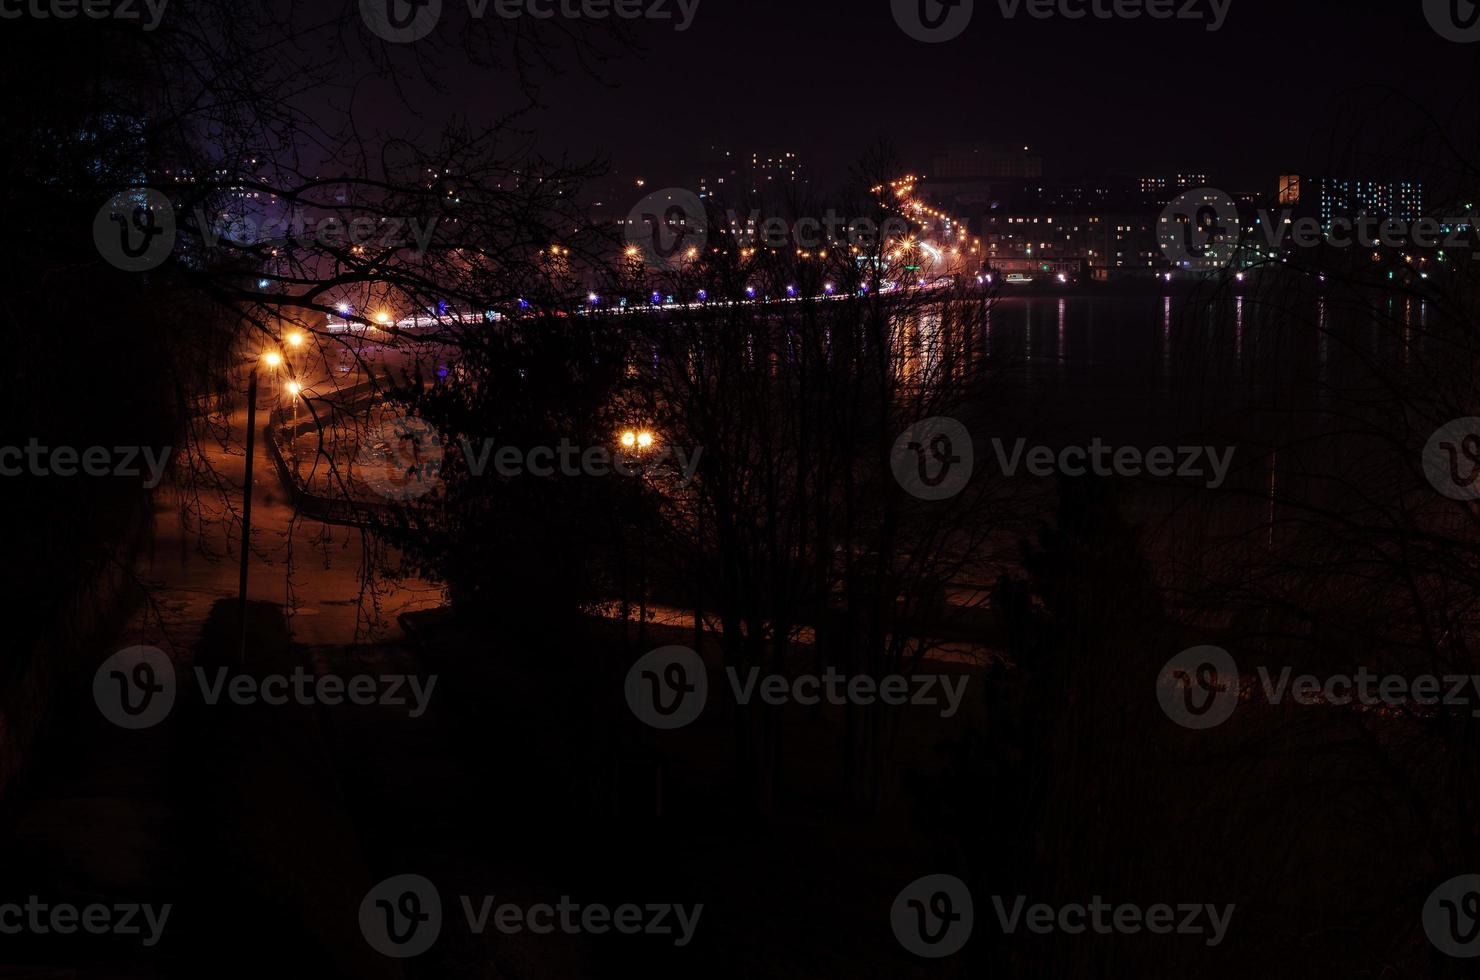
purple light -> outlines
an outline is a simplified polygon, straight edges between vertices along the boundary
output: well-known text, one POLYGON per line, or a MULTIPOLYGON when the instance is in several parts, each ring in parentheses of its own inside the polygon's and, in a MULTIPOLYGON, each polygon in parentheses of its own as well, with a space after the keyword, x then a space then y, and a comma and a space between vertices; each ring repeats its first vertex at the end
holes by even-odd
POLYGON ((702 289, 698 291, 697 296, 700 301, 704 301, 707 300, 707 291, 702 289))

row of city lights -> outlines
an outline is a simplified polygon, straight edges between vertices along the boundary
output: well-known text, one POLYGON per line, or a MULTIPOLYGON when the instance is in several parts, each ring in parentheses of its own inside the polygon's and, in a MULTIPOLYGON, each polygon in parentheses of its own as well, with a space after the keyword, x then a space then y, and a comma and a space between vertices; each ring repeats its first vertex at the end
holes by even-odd
MULTIPOLYGON (((655 445, 656 439, 653 433, 647 429, 626 429, 619 436, 619 442, 624 448, 645 451, 649 450, 655 445)), ((275 370, 285 364, 284 356, 278 350, 267 350, 262 356, 262 362, 269 368, 275 370)), ((298 348, 304 344, 305 338, 301 332, 293 331, 283 338, 289 347, 298 348)), ((296 399, 301 393, 303 387, 297 380, 289 380, 284 386, 286 391, 296 399)))

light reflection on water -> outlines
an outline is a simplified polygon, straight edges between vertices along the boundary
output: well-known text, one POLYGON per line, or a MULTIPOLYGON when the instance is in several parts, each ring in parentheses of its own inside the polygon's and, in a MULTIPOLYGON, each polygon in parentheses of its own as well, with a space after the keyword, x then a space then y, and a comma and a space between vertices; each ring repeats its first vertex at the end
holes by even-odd
POLYGON ((1400 371, 1421 366, 1429 312, 1421 299, 1378 300, 1370 307, 1312 296, 1294 298, 1229 295, 1210 300, 1148 292, 1140 295, 1004 295, 979 325, 982 336, 964 339, 952 331, 951 317, 923 316, 904 333, 915 338, 904 369, 910 378, 932 365, 951 345, 971 343, 987 368, 975 421, 995 430, 1028 433, 1061 444, 1098 437, 1123 445, 1180 445, 1193 438, 1248 446, 1251 457, 1320 429, 1343 400, 1363 397, 1358 393, 1372 384, 1373 365, 1400 371))

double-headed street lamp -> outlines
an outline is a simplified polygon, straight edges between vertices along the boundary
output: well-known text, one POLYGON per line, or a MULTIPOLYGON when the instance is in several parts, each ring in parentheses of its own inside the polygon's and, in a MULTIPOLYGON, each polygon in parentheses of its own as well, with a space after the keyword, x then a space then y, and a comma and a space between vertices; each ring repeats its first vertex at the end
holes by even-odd
MULTIPOLYGON (((655 446, 655 435, 647 429, 626 429, 619 435, 619 442, 622 448, 635 457, 638 480, 638 501, 640 507, 644 472, 644 457, 655 446)), ((638 645, 643 646, 646 641, 646 535, 639 526, 638 531, 639 557, 639 626, 638 645)), ((626 605, 623 601, 624 639, 626 634, 626 605)))
POLYGON ((626 430, 621 434, 620 441, 623 448, 630 450, 636 448, 644 453, 651 448, 654 442, 654 435, 649 430, 626 430))

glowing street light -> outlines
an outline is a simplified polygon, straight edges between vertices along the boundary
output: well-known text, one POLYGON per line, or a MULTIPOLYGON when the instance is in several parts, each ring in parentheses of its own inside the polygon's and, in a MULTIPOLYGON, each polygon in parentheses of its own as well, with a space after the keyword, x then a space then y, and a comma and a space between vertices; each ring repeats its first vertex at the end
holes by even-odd
POLYGON ((296 348, 301 347, 304 342, 304 335, 300 332, 295 331, 287 335, 286 339, 289 346, 296 348))
POLYGON ((649 430, 643 429, 639 430, 627 429, 620 434, 619 441, 623 448, 644 451, 651 449, 654 445, 656 440, 654 434, 649 430))
POLYGON ((297 434, 296 428, 299 417, 299 403, 302 392, 302 387, 300 383, 291 379, 285 385, 285 389, 292 401, 293 409, 293 434, 292 438, 295 443, 297 434))
POLYGON ((282 365, 283 359, 281 354, 276 351, 268 351, 262 357, 263 362, 267 367, 275 369, 282 365))
MULTIPOLYGON (((645 642, 646 633, 647 586, 646 563, 646 534, 638 534, 639 571, 638 600, 638 635, 639 645, 645 642)), ((651 431, 644 429, 639 430, 627 429, 620 433, 619 442, 626 450, 635 450, 637 455, 643 455, 655 445, 655 436, 651 431)), ((624 588, 622 603, 623 632, 625 636, 627 628, 628 605, 624 588)), ((636 466, 637 484, 637 493, 641 495, 644 478, 644 466, 636 466)))

